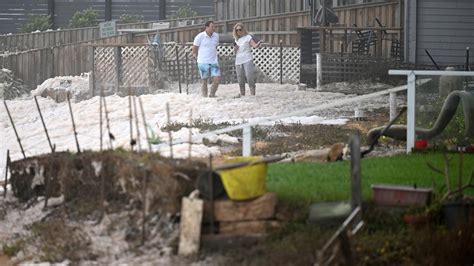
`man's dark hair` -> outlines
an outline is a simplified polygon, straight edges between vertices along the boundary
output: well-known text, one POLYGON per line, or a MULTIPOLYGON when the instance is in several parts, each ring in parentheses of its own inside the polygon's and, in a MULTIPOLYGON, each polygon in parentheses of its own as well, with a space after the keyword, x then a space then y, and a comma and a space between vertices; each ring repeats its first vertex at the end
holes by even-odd
POLYGON ((209 27, 211 23, 214 23, 212 20, 211 21, 207 21, 205 24, 205 27, 209 27))

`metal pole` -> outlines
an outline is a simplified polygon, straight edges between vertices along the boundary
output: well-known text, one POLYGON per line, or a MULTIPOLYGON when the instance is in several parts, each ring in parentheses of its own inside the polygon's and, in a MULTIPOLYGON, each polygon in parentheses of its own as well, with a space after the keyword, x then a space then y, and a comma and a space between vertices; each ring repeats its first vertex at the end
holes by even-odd
POLYGON ((140 107, 142 115, 143 125, 145 133, 146 138, 147 140, 149 152, 153 152, 152 151, 151 142, 150 144, 149 139, 148 132, 146 126, 146 121, 145 114, 142 102, 140 97, 138 97, 140 107))
POLYGON ((407 81, 407 130, 406 134, 407 138, 406 143, 406 153, 410 153, 414 147, 415 139, 415 97, 416 93, 415 91, 416 87, 415 84, 416 80, 416 76, 413 71, 407 75, 407 81))
POLYGON ((133 96, 133 105, 135 120, 136 133, 138 146, 138 151, 141 152, 141 147, 140 134, 139 127, 138 114, 136 102, 136 96, 133 96))
POLYGON ((185 76, 186 90, 186 94, 189 94, 188 85, 189 85, 188 74, 189 73, 188 66, 188 59, 189 53, 190 52, 186 51, 185 58, 185 76))
POLYGON ((131 151, 133 151, 135 143, 135 141, 133 138, 133 122, 132 109, 131 92, 131 88, 129 85, 128 91, 129 109, 129 121, 130 135, 130 139, 131 151))
POLYGON ((22 146, 21 141, 17 132, 15 125, 13 121, 7 105, 5 99, 4 101, 4 105, 8 115, 10 121, 18 142, 22 153, 23 154, 23 158, 27 158, 26 157, 24 150, 22 146))
POLYGON ((70 95, 68 91, 67 94, 66 93, 69 109, 71 118, 73 129, 76 145, 77 151, 78 153, 82 152, 80 150, 79 142, 78 141, 76 128, 74 120, 73 113, 70 101, 70 95))
POLYGON ((105 96, 103 97, 102 98, 104 106, 105 117, 106 121, 106 127, 108 131, 109 141, 110 149, 114 150, 113 149, 113 144, 112 142, 115 138, 113 134, 111 133, 109 121, 107 106, 106 102, 106 98, 105 96))
POLYGON ((38 101, 36 96, 34 96, 34 98, 39 114, 44 130, 50 147, 52 153, 54 153, 54 149, 51 143, 50 138, 48 133, 47 128, 44 121, 38 101))
POLYGON ((283 84, 283 47, 282 40, 280 40, 280 84, 283 84))
POLYGON ((179 53, 178 44, 176 44, 175 48, 176 58, 177 74, 178 78, 179 92, 180 93, 182 92, 181 85, 181 76, 179 60, 179 53))

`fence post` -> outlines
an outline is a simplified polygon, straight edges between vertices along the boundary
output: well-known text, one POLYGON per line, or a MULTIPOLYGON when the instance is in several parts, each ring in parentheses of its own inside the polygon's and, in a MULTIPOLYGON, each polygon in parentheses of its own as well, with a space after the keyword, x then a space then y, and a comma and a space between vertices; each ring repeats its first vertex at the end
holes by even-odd
POLYGON ((320 53, 316 53, 316 88, 318 90, 322 89, 320 88, 322 81, 322 60, 321 55, 320 53))
POLYGON ((350 140, 351 162, 351 207, 353 211, 357 207, 362 207, 362 199, 361 178, 361 170, 360 161, 361 157, 360 146, 360 138, 358 134, 353 134, 350 140))
MULTIPOLYGON (((95 85, 95 46, 92 46, 89 51, 91 51, 91 73, 89 79, 89 89, 91 90, 91 94, 93 98, 95 95, 96 86, 95 85)), ((53 61, 53 66, 54 64, 54 59, 53 61)), ((53 55, 54 57, 54 52, 53 55)))
POLYGON ((283 47, 282 40, 280 40, 280 84, 283 84, 283 47))
POLYGON ((182 92, 181 83, 180 72, 179 55, 178 43, 177 42, 175 48, 176 58, 177 74, 178 78, 179 92, 180 93, 182 92))
POLYGON ((242 152, 242 156, 250 156, 252 155, 251 146, 251 137, 252 139, 251 132, 251 127, 249 126, 244 128, 243 129, 243 133, 242 152))
POLYGON ((397 115, 397 103, 396 92, 392 92, 389 94, 390 112, 390 121, 392 121, 397 115))
POLYGON ((414 146, 415 140, 415 89, 416 89, 415 85, 416 77, 415 73, 412 71, 408 74, 407 79, 407 130, 406 134, 407 138, 406 147, 406 152, 409 154, 414 146))
MULTIPOLYGON (((115 68, 116 74, 116 92, 119 92, 122 79, 121 67, 122 63, 121 53, 121 47, 119 46, 114 49, 115 55, 115 60, 116 64, 115 68)), ((127 78, 126 76, 125 79, 127 78)))

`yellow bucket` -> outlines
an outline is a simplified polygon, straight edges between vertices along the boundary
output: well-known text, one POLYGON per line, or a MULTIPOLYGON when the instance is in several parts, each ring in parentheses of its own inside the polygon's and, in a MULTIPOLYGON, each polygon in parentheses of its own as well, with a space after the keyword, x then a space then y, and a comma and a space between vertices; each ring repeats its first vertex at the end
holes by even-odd
MULTIPOLYGON (((245 200, 257 197, 265 194, 266 190, 267 163, 258 163, 258 164, 227 170, 223 170, 219 171, 224 187, 230 199, 235 200, 245 200)), ((262 157, 237 157, 224 161, 227 163, 233 163, 247 161, 253 161, 262 157)))

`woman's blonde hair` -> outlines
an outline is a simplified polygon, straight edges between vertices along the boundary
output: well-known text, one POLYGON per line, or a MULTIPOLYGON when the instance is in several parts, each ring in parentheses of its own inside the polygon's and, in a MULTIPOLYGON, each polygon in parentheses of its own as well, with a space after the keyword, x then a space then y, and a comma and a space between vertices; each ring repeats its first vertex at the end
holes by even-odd
POLYGON ((248 34, 248 33, 245 28, 243 24, 241 23, 236 23, 233 28, 233 36, 236 41, 242 36, 244 36, 248 34), (242 29, 242 33, 244 33, 240 36, 239 37, 236 33, 236 28, 239 27, 242 29))

